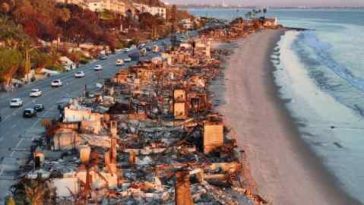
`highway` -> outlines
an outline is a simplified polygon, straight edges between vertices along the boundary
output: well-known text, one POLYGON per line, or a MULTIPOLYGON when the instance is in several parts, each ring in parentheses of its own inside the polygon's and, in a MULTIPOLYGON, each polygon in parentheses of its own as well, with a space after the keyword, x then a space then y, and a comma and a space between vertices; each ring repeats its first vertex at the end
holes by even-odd
MULTIPOLYGON (((119 52, 108 56, 107 60, 97 60, 71 71, 67 72, 28 84, 12 92, 0 94, 0 113, 2 117, 0 125, 0 203, 3 203, 4 198, 8 192, 9 187, 14 183, 14 179, 16 179, 19 166, 25 162, 29 156, 30 146, 33 140, 39 138, 45 130, 41 125, 42 119, 46 118, 51 119, 59 116, 59 112, 57 108, 57 103, 67 98, 73 98, 82 95, 86 84, 88 88, 95 88, 95 84, 113 76, 121 67, 127 67, 137 62, 132 62, 128 63, 123 66, 116 66, 115 63, 118 58, 125 59, 128 54, 123 52, 119 52), (22 115, 25 108, 33 107, 35 103, 40 103, 45 106, 45 110, 41 112, 34 118, 23 118, 22 115), (23 101, 23 106, 19 108, 9 108, 9 101, 13 98, 21 98, 23 101), (43 92, 42 96, 34 98, 29 97, 29 92, 34 88, 39 88, 43 92), (63 86, 56 88, 51 88, 51 81, 55 79, 61 79, 63 86), (78 71, 84 71, 85 77, 75 79, 74 74, 78 71), (103 66, 103 71, 93 71, 94 66, 99 64, 103 66)), ((149 43, 146 45, 161 45, 163 41, 169 45, 170 40, 164 39, 154 42, 149 43)), ((158 55, 149 51, 148 56, 142 57, 149 59, 158 55)))

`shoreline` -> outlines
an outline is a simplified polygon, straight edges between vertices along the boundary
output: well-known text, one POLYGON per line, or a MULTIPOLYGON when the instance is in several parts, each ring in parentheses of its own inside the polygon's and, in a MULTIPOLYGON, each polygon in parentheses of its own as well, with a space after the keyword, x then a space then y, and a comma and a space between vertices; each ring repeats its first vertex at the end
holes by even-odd
POLYGON ((226 68, 223 75, 225 80, 221 83, 226 85, 223 92, 225 102, 217 108, 226 118, 227 124, 231 125, 237 136, 238 145, 247 152, 247 159, 252 177, 257 185, 258 193, 265 199, 274 204, 361 204, 346 194, 338 185, 338 181, 324 166, 321 159, 313 152, 300 136, 299 131, 284 104, 283 100, 278 95, 279 87, 275 84, 273 74, 275 68, 271 62, 270 56, 277 43, 286 30, 280 30, 271 30, 255 33, 244 39, 237 40, 234 44, 233 53, 226 62, 226 68))

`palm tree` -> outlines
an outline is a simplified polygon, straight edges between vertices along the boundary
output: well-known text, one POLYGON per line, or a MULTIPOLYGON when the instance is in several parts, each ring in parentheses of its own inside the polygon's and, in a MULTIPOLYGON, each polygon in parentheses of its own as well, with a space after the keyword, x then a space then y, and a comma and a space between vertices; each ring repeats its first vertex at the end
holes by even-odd
POLYGON ((267 8, 263 8, 263 14, 265 15, 267 12, 267 8))
POLYGON ((56 195, 54 188, 52 191, 49 187, 49 184, 48 179, 44 179, 38 177, 38 178, 34 179, 30 179, 24 178, 18 183, 12 186, 11 189, 12 194, 14 197, 14 201, 18 204, 26 204, 37 205, 50 204, 54 204, 56 195))
POLYGON ((27 198, 32 205, 43 205, 45 197, 48 191, 48 187, 44 180, 38 179, 34 180, 25 181, 24 186, 25 193, 27 198))
POLYGON ((251 19, 252 17, 252 12, 250 11, 246 13, 245 16, 246 18, 251 19))
POLYGON ((1 48, 0 51, 0 56, 2 56, 2 58, 0 58, 0 81, 2 81, 5 85, 9 85, 14 75, 18 70, 21 60, 22 62, 22 57, 21 53, 17 50, 15 49, 11 49, 1 48))
POLYGON ((16 205, 15 198, 14 200, 13 196, 8 196, 10 197, 7 197, 5 204, 6 205, 16 205))

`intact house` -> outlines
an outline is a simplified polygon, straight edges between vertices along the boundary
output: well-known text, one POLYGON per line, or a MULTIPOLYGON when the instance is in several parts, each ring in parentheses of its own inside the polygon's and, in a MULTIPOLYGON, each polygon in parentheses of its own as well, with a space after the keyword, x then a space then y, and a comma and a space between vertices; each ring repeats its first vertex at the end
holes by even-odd
POLYGON ((141 13, 149 13, 154 16, 159 16, 163 18, 164 19, 166 19, 166 8, 162 7, 153 6, 149 6, 144 4, 133 3, 133 5, 137 11, 138 10, 141 13))
POLYGON ((59 58, 59 60, 61 63, 63 67, 66 71, 70 71, 71 70, 76 69, 77 66, 72 60, 65 56, 63 56, 59 58))
POLYGON ((124 15, 125 15, 125 3, 121 1, 117 0, 85 0, 84 7, 92 11, 97 12, 101 12, 105 10, 111 11, 117 13, 124 15))

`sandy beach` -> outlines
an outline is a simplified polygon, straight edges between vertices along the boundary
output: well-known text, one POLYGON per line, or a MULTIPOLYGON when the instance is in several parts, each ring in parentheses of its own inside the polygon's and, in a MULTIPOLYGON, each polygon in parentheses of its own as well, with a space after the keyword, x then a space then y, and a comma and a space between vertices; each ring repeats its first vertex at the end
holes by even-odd
POLYGON ((218 108, 225 117, 226 123, 232 127, 238 138, 238 143, 247 153, 248 166, 255 181, 259 192, 263 197, 273 204, 286 205, 309 205, 358 204, 338 188, 336 180, 324 168, 321 162, 301 139, 293 121, 284 107, 282 102, 277 96, 277 90, 272 77, 273 67, 270 61, 270 54, 280 37, 285 32, 281 30, 268 30, 254 34, 247 38, 237 41, 235 51, 229 58, 224 75, 225 81, 225 103, 218 108))

